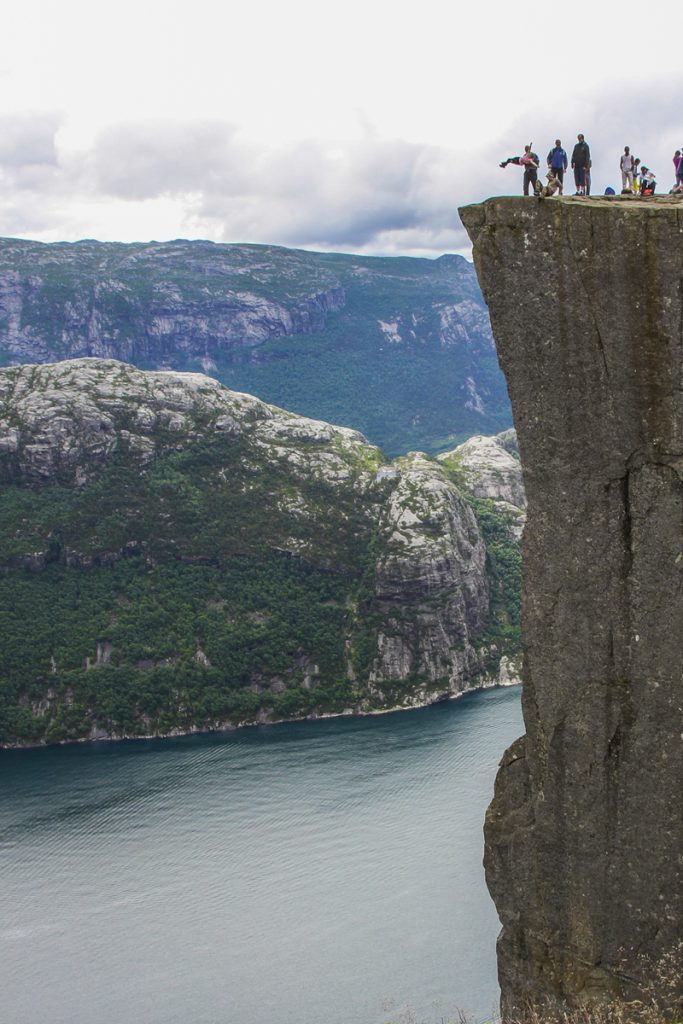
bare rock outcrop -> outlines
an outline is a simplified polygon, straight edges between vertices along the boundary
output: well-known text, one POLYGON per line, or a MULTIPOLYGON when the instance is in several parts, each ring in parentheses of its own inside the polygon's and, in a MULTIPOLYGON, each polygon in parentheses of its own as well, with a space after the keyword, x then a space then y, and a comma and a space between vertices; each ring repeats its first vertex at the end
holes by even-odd
POLYGON ((413 453, 396 461, 399 469, 396 486, 382 510, 380 524, 381 553, 376 566, 376 594, 383 625, 378 637, 378 656, 373 664, 372 679, 381 689, 382 681, 415 677, 414 702, 425 703, 425 694, 435 687, 442 696, 462 691, 462 680, 474 678, 481 671, 481 657, 471 642, 484 625, 490 607, 485 567, 486 551, 473 513, 453 483, 446 479, 437 464, 420 453, 413 453))
POLYGON ((506 515, 510 525, 509 530, 515 540, 521 539, 526 519, 526 498, 515 430, 508 430, 498 435, 490 436, 473 436, 453 450, 439 455, 438 460, 455 473, 462 481, 464 486, 476 497, 493 501, 496 508, 506 515))
POLYGON ((474 245, 474 256, 511 397, 524 473, 529 515, 524 538, 523 634, 525 735, 504 755, 486 825, 486 876, 504 926, 498 944, 504 1008, 547 998, 577 1001, 619 993, 629 997, 641 993, 640 956, 657 959, 681 939, 683 916, 683 680, 683 389, 683 204, 672 199, 616 200, 498 198, 460 211, 474 245))

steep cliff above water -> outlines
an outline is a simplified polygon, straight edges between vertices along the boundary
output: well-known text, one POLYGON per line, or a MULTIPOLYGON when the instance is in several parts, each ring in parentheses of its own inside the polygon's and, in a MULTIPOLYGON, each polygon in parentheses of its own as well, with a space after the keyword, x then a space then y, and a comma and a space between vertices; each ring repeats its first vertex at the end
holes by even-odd
POLYGON ((141 367, 203 371, 229 385, 303 414, 356 427, 393 455, 416 449, 439 452, 476 433, 493 433, 511 425, 505 382, 498 366, 487 314, 471 263, 450 254, 437 259, 377 258, 301 251, 272 246, 221 245, 200 241, 124 244, 92 241, 47 244, 15 239, 0 239, 0 365, 92 356, 121 359, 141 367))
POLYGON ((673 199, 616 199, 495 199, 459 211, 474 244, 474 257, 508 384, 522 459, 528 506, 523 562, 524 708, 526 734, 504 756, 486 826, 486 873, 503 925, 498 947, 504 1006, 559 997, 574 1002, 592 996, 643 994, 642 955, 656 960, 682 938, 683 788, 683 586, 683 204, 673 199))
POLYGON ((500 657, 516 653, 518 562, 517 547, 505 538, 507 516, 488 516, 482 527, 447 468, 417 452, 390 462, 357 432, 300 417, 228 389, 205 375, 142 371, 112 360, 84 359, 43 366, 23 366, 0 370, 0 743, 40 742, 87 737, 169 733, 312 715, 421 705, 510 675, 510 665, 500 657))

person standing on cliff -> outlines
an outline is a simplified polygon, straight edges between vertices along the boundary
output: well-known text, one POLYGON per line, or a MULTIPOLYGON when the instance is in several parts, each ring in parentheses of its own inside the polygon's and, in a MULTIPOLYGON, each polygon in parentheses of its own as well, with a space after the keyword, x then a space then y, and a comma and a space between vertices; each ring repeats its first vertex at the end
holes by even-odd
POLYGON ((552 170, 554 176, 560 183, 559 190, 559 194, 563 195, 563 184, 564 174, 568 165, 568 158, 566 153, 562 147, 560 139, 556 139, 554 148, 549 151, 547 158, 547 165, 549 170, 552 170))
POLYGON ((681 165, 682 157, 681 150, 676 150, 673 159, 675 171, 675 175, 674 188, 683 182, 683 168, 681 165))
POLYGON ((628 194, 633 192, 634 178, 634 159, 629 146, 625 146, 620 161, 620 166, 622 181, 622 194, 628 194))
POLYGON ((571 164, 574 174, 576 189, 576 195, 586 195, 586 176, 589 170, 591 163, 591 159, 590 148, 586 142, 583 134, 579 133, 577 137, 578 141, 573 150, 571 164))
POLYGON ((523 195, 529 196, 529 184, 533 187, 534 194, 536 192, 538 179, 537 173, 540 162, 537 154, 532 151, 531 144, 525 146, 525 150, 520 160, 520 165, 524 167, 523 190, 523 195))

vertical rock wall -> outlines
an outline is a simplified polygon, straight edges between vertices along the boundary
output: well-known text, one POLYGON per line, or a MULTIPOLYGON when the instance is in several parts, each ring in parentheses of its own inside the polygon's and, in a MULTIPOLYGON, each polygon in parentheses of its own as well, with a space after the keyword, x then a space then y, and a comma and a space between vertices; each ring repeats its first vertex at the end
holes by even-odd
POLYGON ((672 199, 614 200, 498 198, 460 211, 474 245, 474 258, 513 405, 529 506, 524 545, 524 709, 526 733, 504 756, 486 826, 486 875, 503 924, 498 947, 504 1007, 550 996, 576 1000, 619 992, 630 997, 640 988, 639 955, 657 958, 682 938, 683 778, 683 203, 672 199))

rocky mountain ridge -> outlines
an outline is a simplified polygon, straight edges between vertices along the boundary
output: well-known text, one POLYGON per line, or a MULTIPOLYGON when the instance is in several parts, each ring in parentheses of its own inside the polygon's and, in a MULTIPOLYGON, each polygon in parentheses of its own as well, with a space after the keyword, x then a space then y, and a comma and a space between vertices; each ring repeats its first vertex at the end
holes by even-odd
POLYGON ((0 371, 0 609, 7 643, 0 669, 3 687, 0 728, 5 744, 102 736, 164 734, 286 718, 419 705, 509 677, 516 649, 514 600, 506 605, 509 583, 490 571, 497 557, 514 573, 516 547, 504 513, 481 526, 467 495, 447 468, 418 452, 390 461, 356 431, 287 413, 199 374, 142 371, 113 360, 81 359, 54 364, 13 367, 0 371))
POLYGON ((439 260, 361 257, 290 250, 275 246, 231 245, 184 241, 125 244, 90 241, 46 244, 17 239, 0 239, 0 366, 83 357, 116 358, 142 367, 206 372, 230 386, 315 418, 354 425, 395 455, 417 447, 432 451, 450 447, 472 433, 489 433, 508 427, 511 421, 503 377, 498 367, 489 322, 472 265, 459 256, 443 256, 439 260))
POLYGON ((3 314, 0 344, 13 362, 51 362, 55 356, 117 358, 137 364, 155 362, 168 365, 183 355, 209 364, 221 350, 257 347, 269 339, 311 332, 324 326, 327 313, 344 307, 345 291, 335 275, 290 250, 277 250, 277 264, 269 254, 269 247, 230 247, 228 260, 223 247, 208 243, 107 244, 93 241, 50 245, 7 239, 0 241, 0 308, 3 314))

